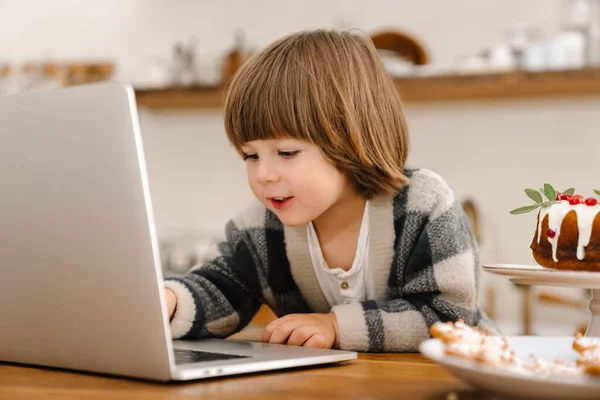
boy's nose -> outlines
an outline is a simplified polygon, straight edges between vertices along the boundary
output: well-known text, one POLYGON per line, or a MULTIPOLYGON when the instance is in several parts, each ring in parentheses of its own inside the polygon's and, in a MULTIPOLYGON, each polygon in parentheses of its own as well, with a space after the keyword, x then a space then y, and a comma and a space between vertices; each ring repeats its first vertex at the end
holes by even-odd
POLYGON ((259 162, 256 172, 256 178, 259 184, 267 184, 277 182, 279 181, 280 177, 276 170, 270 166, 265 162, 259 162))

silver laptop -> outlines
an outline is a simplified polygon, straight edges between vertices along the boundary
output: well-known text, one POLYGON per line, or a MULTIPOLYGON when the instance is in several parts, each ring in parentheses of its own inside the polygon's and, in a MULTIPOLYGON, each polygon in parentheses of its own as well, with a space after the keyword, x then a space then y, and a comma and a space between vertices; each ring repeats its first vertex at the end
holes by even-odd
POLYGON ((172 341, 162 290, 162 273, 134 92, 129 85, 112 82, 0 97, 0 361, 52 367, 161 381, 196 379, 343 361, 357 358, 355 352, 316 349, 225 340, 172 341))

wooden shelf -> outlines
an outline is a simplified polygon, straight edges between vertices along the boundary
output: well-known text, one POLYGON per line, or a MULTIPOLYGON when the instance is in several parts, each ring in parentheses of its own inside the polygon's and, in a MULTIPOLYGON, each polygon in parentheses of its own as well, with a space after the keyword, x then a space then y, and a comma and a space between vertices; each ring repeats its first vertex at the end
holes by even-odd
POLYGON ((530 72, 516 72, 501 74, 471 75, 443 76, 431 77, 396 79, 396 85, 404 101, 420 102, 495 99, 506 98, 541 97, 600 94, 600 68, 588 68, 577 70, 530 72))
MULTIPOLYGON (((533 72, 516 72, 497 74, 459 75, 400 78, 395 79, 396 87, 405 102, 421 102, 454 101, 510 98, 541 97, 600 94, 600 68, 587 68, 576 70, 533 72)), ((223 107, 224 91, 219 85, 210 87, 199 87, 152 89, 136 89, 137 105, 154 109, 195 109, 218 108, 223 107)))
POLYGON ((213 108, 220 108, 223 106, 224 92, 222 87, 216 86, 211 87, 193 87, 179 88, 179 87, 160 89, 135 89, 138 106, 156 109, 180 109, 213 108))

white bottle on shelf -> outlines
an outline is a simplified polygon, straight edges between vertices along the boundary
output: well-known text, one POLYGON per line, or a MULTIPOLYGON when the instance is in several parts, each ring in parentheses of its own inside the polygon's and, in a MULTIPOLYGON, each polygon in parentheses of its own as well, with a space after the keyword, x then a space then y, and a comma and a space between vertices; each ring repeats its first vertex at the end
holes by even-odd
POLYGON ((532 30, 530 39, 524 48, 523 52, 521 65, 524 70, 529 71, 540 71, 548 69, 548 52, 549 42, 545 40, 539 30, 532 30))
POLYGON ((577 69, 585 67, 586 63, 586 45, 585 47, 586 40, 582 32, 573 30, 574 31, 565 31, 560 33, 557 39, 558 40, 558 44, 561 48, 562 56, 564 64, 564 69, 577 69))
POLYGON ((590 0, 567 0, 567 9, 563 11, 563 20, 561 23, 561 29, 556 38, 552 41, 551 52, 550 52, 554 69, 565 69, 582 68, 586 66, 589 60, 590 32, 590 18, 591 8, 590 0), (560 65, 556 64, 560 58, 560 65))

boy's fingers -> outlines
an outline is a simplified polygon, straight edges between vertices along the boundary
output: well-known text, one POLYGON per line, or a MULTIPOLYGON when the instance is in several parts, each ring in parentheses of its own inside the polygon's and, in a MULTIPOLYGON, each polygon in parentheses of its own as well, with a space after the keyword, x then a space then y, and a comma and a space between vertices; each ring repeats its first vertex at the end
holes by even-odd
POLYGON ((296 328, 289 337, 287 341, 287 345, 303 346, 306 341, 315 333, 311 330, 309 326, 304 325, 296 328))
POLYGON ((263 331, 262 342, 268 343, 270 339, 270 338, 273 333, 281 323, 285 322, 286 321, 282 318, 278 318, 267 325, 263 331))
POLYGON ((270 337, 268 342, 272 344, 285 344, 288 338, 294 330, 298 325, 292 321, 287 321, 277 326, 270 337))
POLYGON ((319 333, 315 333, 305 342, 303 346, 305 347, 322 348, 328 348, 331 347, 327 345, 325 337, 323 335, 319 333))

